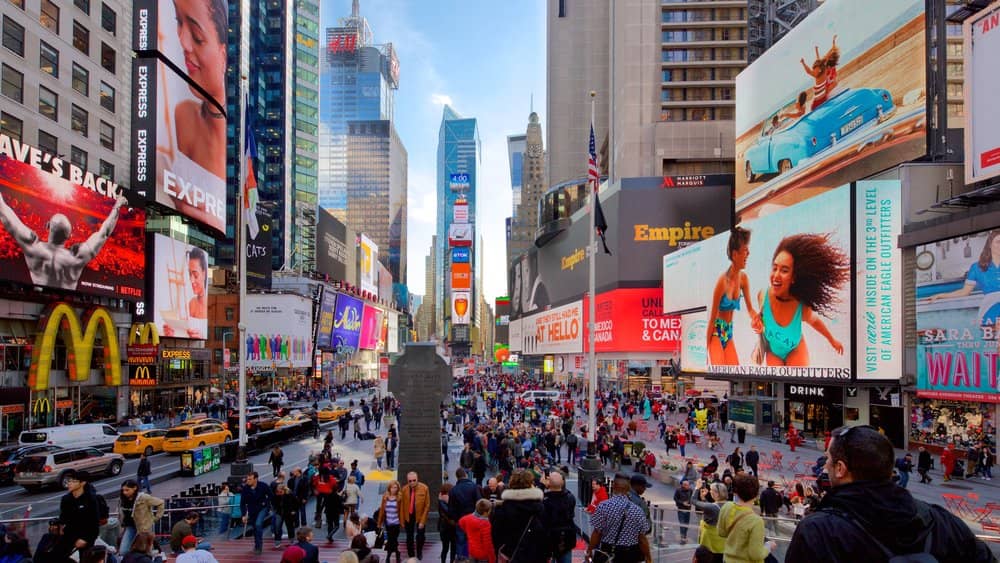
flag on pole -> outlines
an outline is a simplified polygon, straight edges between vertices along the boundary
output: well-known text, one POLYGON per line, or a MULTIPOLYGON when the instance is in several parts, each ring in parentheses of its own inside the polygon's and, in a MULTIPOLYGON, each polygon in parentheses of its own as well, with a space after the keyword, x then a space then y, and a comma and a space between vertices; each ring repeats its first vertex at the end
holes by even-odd
POLYGON ((600 173, 598 166, 596 152, 596 147, 593 123, 590 128, 588 169, 588 183, 592 183, 592 196, 594 199, 594 211, 595 215, 594 220, 595 229, 601 240, 604 251, 608 256, 612 254, 607 245, 605 236, 608 226, 601 205, 599 197, 600 173))
POLYGON ((247 99, 244 124, 245 134, 245 146, 244 163, 245 169, 243 187, 243 208, 244 220, 249 232, 250 240, 256 239, 260 229, 256 214, 258 199, 257 183, 253 163, 257 157, 257 153, 253 131, 253 125, 249 108, 249 100, 247 99))

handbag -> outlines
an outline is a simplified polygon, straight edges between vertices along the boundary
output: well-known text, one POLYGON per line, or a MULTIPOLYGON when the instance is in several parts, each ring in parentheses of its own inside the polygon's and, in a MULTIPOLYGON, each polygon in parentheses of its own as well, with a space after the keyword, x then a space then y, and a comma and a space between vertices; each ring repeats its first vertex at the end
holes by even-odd
POLYGON ((498 563, 511 563, 516 555, 523 541, 525 536, 530 529, 531 525, 534 520, 534 516, 532 516, 520 537, 511 556, 506 555, 503 550, 507 546, 502 546, 498 551, 498 555, 497 559, 498 563))
POLYGON ((626 519, 628 510, 630 508, 627 504, 623 509, 621 519, 613 541, 611 544, 612 546, 610 552, 606 552, 602 550, 598 549, 593 550, 591 557, 591 563, 613 563, 615 556, 615 552, 617 541, 619 540, 624 523, 626 519))

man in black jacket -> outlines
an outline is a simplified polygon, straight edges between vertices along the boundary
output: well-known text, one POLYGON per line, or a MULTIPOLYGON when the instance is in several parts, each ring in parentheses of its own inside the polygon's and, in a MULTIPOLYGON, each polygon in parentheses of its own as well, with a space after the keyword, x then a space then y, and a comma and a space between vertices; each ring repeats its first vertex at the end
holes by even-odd
POLYGON ((300 563, 319 563, 319 551, 317 546, 311 543, 313 539, 313 529, 307 526, 302 526, 296 529, 296 538, 297 542, 294 544, 301 548, 306 553, 306 557, 300 563))
POLYGON ((891 478, 895 452, 890 442, 874 428, 862 426, 837 428, 829 445, 826 470, 834 487, 819 504, 818 509, 799 522, 786 555, 785 561, 861 562, 874 563, 886 561, 893 555, 928 552, 939 561, 972 562, 996 562, 995 558, 983 541, 977 540, 967 524, 941 507, 913 499, 908 491, 893 484, 891 478))
POLYGON ((759 454, 756 449, 756 445, 751 445, 750 450, 745 454, 744 459, 745 463, 755 477, 759 476, 758 470, 759 458, 759 454))
POLYGON ((92 547, 99 534, 99 514, 98 503, 95 495, 87 491, 87 484, 90 480, 89 474, 83 471, 68 470, 66 478, 66 488, 68 492, 61 498, 59 521, 65 524, 57 552, 67 557, 76 549, 82 553, 87 547, 92 547))
POLYGON ((760 494, 759 502, 762 514, 765 518, 765 525, 772 534, 776 534, 777 530, 777 523, 776 519, 783 504, 783 499, 781 493, 776 490, 774 481, 770 480, 767 487, 760 494))
POLYGON ((244 525, 251 525, 254 529, 254 551, 257 556, 262 553, 264 524, 270 514, 273 496, 271 489, 268 485, 259 482, 259 474, 255 471, 246 476, 246 483, 241 490, 240 507, 244 525))
POLYGON ((921 477, 921 483, 926 483, 928 484, 932 482, 932 478, 927 476, 932 464, 932 456, 922 445, 919 449, 917 470, 921 477))
MULTIPOLYGON (((474 513, 476 503, 481 497, 479 488, 473 481, 468 478, 466 470, 461 467, 455 470, 456 482, 448 495, 450 518, 457 523, 463 516, 474 513)), ((467 536, 460 528, 456 528, 457 532, 457 538, 455 550, 458 558, 469 558, 467 536)))
POLYGON ((557 471, 551 471, 545 480, 547 488, 544 494, 542 518, 550 540, 550 554, 556 563, 570 563, 572 559, 572 551, 576 541, 576 528, 574 522, 574 515, 576 500, 573 494, 565 489, 565 481, 562 473, 557 471))
POLYGON ((151 465, 145 452, 142 452, 137 470, 137 481, 141 490, 144 490, 147 494, 151 494, 150 478, 151 472, 151 465))

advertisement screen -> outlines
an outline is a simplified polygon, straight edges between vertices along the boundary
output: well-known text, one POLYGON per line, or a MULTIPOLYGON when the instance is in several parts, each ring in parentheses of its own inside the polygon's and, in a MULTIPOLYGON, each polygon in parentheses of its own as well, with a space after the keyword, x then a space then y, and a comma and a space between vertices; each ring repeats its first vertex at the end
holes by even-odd
POLYGON ((388 313, 386 353, 391 354, 399 353, 400 349, 399 344, 399 318, 397 313, 389 311, 388 313))
POLYGON ((467 290, 471 289, 471 265, 468 263, 453 263, 451 267, 451 288, 454 290, 467 290))
POLYGON ((583 312, 584 308, 582 300, 577 302, 548 310, 528 317, 523 320, 522 334, 525 341, 524 352, 528 354, 547 354, 580 353, 584 351, 584 336, 585 332, 583 312))
POLYGON ((372 350, 377 348, 382 318, 382 310, 364 303, 363 308, 362 325, 359 340, 359 348, 372 350))
POLYGON ((257 222, 260 227, 255 238, 250 237, 249 228, 246 229, 247 279, 248 287, 267 290, 271 288, 272 272, 272 262, 271 255, 272 245, 271 216, 265 213, 261 213, 258 209, 256 213, 257 222))
POLYGON ((708 365, 708 356, 706 335, 708 327, 707 311, 686 314, 681 317, 681 330, 682 338, 680 363, 682 371, 688 373, 706 373, 708 365))
POLYGON ((360 237, 359 249, 360 257, 359 287, 364 291, 369 292, 377 296, 379 290, 377 281, 378 246, 366 236, 362 234, 360 237))
POLYGON ((783 207, 926 154, 926 101, 925 0, 827 0, 736 77, 736 138, 736 210, 744 219, 769 213, 772 206, 783 207))
POLYGON ((623 288, 599 294, 595 306, 595 348, 597 352, 675 352, 679 350, 681 339, 681 319, 677 316, 668 316, 663 314, 661 288, 623 288))
POLYGON ((509 339, 508 343, 512 352, 521 352, 523 349, 523 334, 522 330, 523 322, 521 319, 511 320, 509 327, 509 339))
POLYGON ((351 261, 347 241, 347 227, 326 210, 321 208, 317 210, 316 255, 316 262, 317 270, 335 280, 347 280, 348 265, 351 261))
POLYGON ((471 224, 461 224, 453 223, 449 228, 449 245, 453 247, 472 247, 472 233, 473 229, 471 224))
POLYGON ((449 180, 449 186, 452 191, 463 192, 467 192, 471 186, 471 182, 470 175, 466 173, 451 173, 449 180))
POLYGON ((811 198, 793 207, 741 224, 743 230, 720 234, 710 240, 664 257, 664 312, 691 310, 695 304, 709 312, 704 336, 710 372, 740 376, 766 376, 791 379, 820 379, 849 380, 851 375, 850 256, 850 186, 811 198), (728 253, 730 236, 734 238, 733 251, 728 253))
POLYGON ((454 205, 454 223, 460 223, 462 224, 469 223, 469 206, 467 200, 458 200, 454 205))
POLYGON ((996 93, 1000 91, 1000 73, 995 72, 1000 59, 1000 34, 998 22, 1000 18, 1000 1, 964 21, 965 43, 964 85, 965 89, 965 164, 966 184, 989 179, 1000 175, 1000 114, 996 107, 996 93))
POLYGON ((451 249, 451 259, 452 263, 470 263, 471 253, 471 249, 464 247, 457 247, 451 249))
POLYGON ((922 397, 999 403, 998 380, 997 322, 1000 314, 1000 230, 992 230, 916 247, 915 260, 917 346, 917 394, 922 397))
POLYGON ((453 291, 451 295, 451 317, 453 325, 469 325, 471 317, 471 294, 466 291, 453 291))
POLYGON ((328 289, 324 289, 323 295, 319 311, 319 316, 316 337, 316 348, 329 349, 331 346, 331 339, 333 331, 334 316, 337 298, 337 293, 328 289))
POLYGON ((337 295, 331 346, 337 354, 350 355, 358 351, 362 322, 363 302, 359 299, 339 293, 337 295))
POLYGON ((252 368, 274 369, 279 368, 307 368, 311 366, 313 358, 312 333, 312 303, 310 299, 296 295, 252 294, 247 297, 246 341, 248 366, 252 368))
POLYGON ((197 90, 157 58, 138 58, 133 61, 132 168, 132 188, 146 198, 223 233, 226 229, 226 177, 227 127, 226 116, 212 105, 199 98, 197 90))
POLYGON ((161 335, 181 338, 206 339, 208 332, 208 256, 205 250, 160 234, 153 234, 153 262, 151 271, 153 298, 153 319, 161 335))
POLYGON ((133 301, 143 299, 145 270, 145 213, 143 209, 130 207, 117 184, 0 133, 0 272, 0 278, 21 284, 55 288, 133 301))

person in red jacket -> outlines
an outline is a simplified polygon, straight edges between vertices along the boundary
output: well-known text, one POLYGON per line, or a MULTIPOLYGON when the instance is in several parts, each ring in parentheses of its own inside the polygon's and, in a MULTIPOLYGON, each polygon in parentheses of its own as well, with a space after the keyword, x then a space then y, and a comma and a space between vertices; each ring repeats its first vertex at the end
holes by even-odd
POLYGON ((476 502, 475 513, 466 515, 459 519, 458 525, 466 535, 467 539, 469 556, 473 563, 485 562, 496 563, 496 554, 492 540, 492 527, 488 516, 492 506, 491 500, 481 499, 476 502))
POLYGON ((957 454, 954 443, 949 443, 945 449, 941 452, 941 464, 944 471, 944 480, 949 481, 954 470, 955 462, 957 458, 957 454))
POLYGON ((588 513, 593 514, 596 510, 597 506, 609 498, 607 491, 604 485, 600 483, 595 479, 592 479, 591 483, 592 491, 592 499, 586 510, 588 513))

